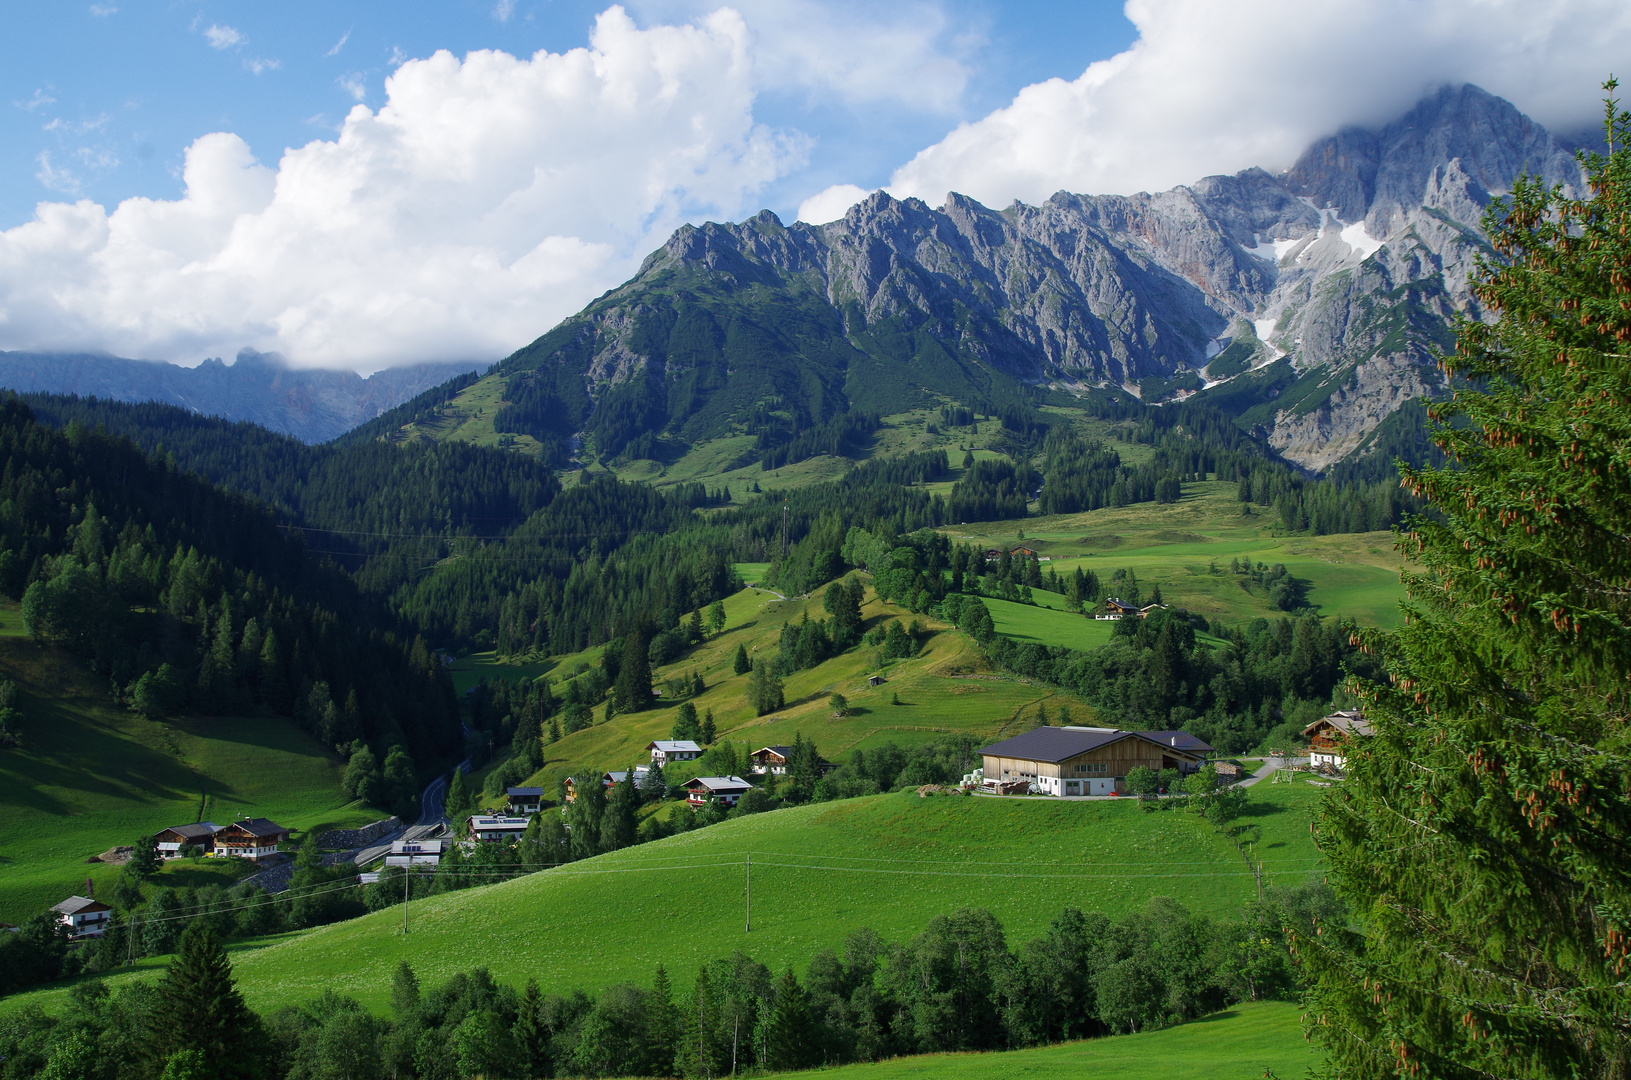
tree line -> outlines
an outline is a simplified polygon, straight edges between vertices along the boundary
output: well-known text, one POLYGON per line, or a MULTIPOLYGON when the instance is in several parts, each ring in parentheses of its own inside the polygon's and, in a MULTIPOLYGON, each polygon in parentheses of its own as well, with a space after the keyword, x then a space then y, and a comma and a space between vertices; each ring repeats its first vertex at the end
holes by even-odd
POLYGON ((1273 890, 1232 919, 1212 919, 1162 897, 1120 917, 1066 908, 1035 938, 1012 946, 1001 923, 987 911, 965 908, 937 916, 909 941, 891 942, 864 928, 808 957, 802 976, 790 965, 778 973, 741 951, 703 964, 681 989, 658 964, 649 987, 625 981, 590 994, 581 989, 546 993, 534 977, 520 988, 496 982, 484 966, 425 987, 407 960, 391 975, 389 1020, 335 992, 259 1015, 245 1004, 219 937, 204 923, 187 928, 164 975, 112 989, 98 980, 76 987, 60 1017, 33 1008, 11 1014, 0 1028, 0 1075, 9 1080, 150 1080, 329 1080, 527 1080, 550 1077, 670 1076, 698 1080, 944 1051, 997 1050, 1146 1030, 1190 1020, 1240 1001, 1288 998, 1295 993, 1299 973, 1286 943, 1288 932, 1342 921, 1342 908, 1322 885, 1273 890))

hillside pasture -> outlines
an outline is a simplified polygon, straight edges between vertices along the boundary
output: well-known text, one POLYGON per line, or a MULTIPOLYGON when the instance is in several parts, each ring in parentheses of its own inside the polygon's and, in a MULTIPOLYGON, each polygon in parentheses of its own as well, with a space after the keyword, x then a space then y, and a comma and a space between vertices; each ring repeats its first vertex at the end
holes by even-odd
MULTIPOLYGON (((1076 514, 968 524, 943 529, 955 540, 991 547, 1030 547, 1049 559, 1042 567, 1067 577, 1078 566, 1097 574, 1108 596, 1118 595, 1109 582, 1116 569, 1125 568, 1136 574, 1143 599, 1158 585, 1164 600, 1226 624, 1286 615, 1248 575, 1231 573, 1231 559, 1286 566, 1292 575, 1307 583, 1306 601, 1322 616, 1346 616, 1370 625, 1393 626, 1400 621, 1397 606, 1403 595, 1399 574, 1404 561, 1389 532, 1319 536, 1277 536, 1278 517, 1258 506, 1247 516, 1231 482, 1186 483, 1181 501, 1171 504, 1146 503, 1076 514)), ((1063 606, 1056 594, 1036 593, 1038 603, 1063 606)))
MULTIPOLYGON (((919 656, 885 662, 875 648, 862 644, 815 667, 789 675, 783 683, 787 707, 762 717, 755 715, 746 698, 747 677, 732 670, 738 644, 752 656, 773 656, 782 627, 806 616, 824 620, 823 589, 805 598, 781 600, 768 592, 747 587, 725 600, 726 630, 654 672, 659 688, 668 677, 700 673, 708 690, 691 701, 700 714, 712 709, 721 738, 748 750, 774 744, 791 744, 801 732, 830 760, 843 761, 852 750, 888 742, 913 746, 952 734, 990 742, 1028 727, 1040 703, 1053 715, 1063 706, 1081 721, 1090 723, 1096 712, 1071 693, 993 670, 968 637, 944 624, 916 616, 929 635, 919 656), (834 692, 845 694, 852 712, 835 718, 828 700, 834 692), (887 680, 879 687, 867 685, 872 674, 887 680)), ((655 708, 600 721, 545 747, 546 765, 529 781, 552 793, 565 776, 585 766, 595 770, 621 769, 647 760, 649 741, 669 738, 680 701, 659 700, 655 708)), ((870 628, 898 619, 910 624, 914 615, 869 595, 862 612, 870 628)), ((570 672, 579 662, 598 663, 599 649, 554 659, 556 673, 570 672)), ((1075 624, 1090 625, 1092 621, 1056 613, 1075 624)), ((669 779, 687 779, 694 774, 681 771, 669 779)), ((486 670, 496 676, 501 664, 486 670)), ((1039 610, 1010 605, 1024 612, 1039 610)))
MULTIPOLYGON (((203 818, 224 822, 243 815, 267 816, 298 829, 359 824, 383 816, 379 811, 348 802, 339 790, 343 764, 286 721, 274 718, 197 718, 158 723, 123 711, 107 700, 106 689, 77 659, 18 636, 0 636, 0 674, 19 683, 23 745, 0 753, 0 920, 18 923, 70 894, 111 884, 119 869, 87 859, 112 847, 130 844, 141 834, 203 818)), ((0 609, 0 617, 15 618, 15 606, 0 609)))
MULTIPOLYGON (((1229 919, 1256 894, 1254 879, 1231 841, 1191 812, 1143 812, 1134 800, 1097 802, 952 796, 923 797, 909 792, 798 807, 755 815, 554 869, 413 902, 405 935, 401 908, 233 948, 236 973, 252 1007, 263 1010, 307 1000, 331 989, 383 1011, 395 965, 407 959, 426 985, 481 963, 511 985, 536 976, 548 991, 596 990, 627 979, 647 986, 659 961, 684 985, 700 964, 740 949, 777 970, 789 963, 801 971, 819 948, 836 947, 855 929, 868 926, 888 940, 909 940, 935 916, 967 906, 989 909, 1001 920, 1013 946, 1036 937, 1065 906, 1118 915, 1143 906, 1153 896, 1171 896, 1198 912, 1229 919), (751 856, 752 929, 747 929, 746 890, 751 856)), ((1308 834, 1309 814, 1320 793, 1305 786, 1259 784, 1250 790, 1248 821, 1259 826, 1261 853, 1269 882, 1304 883, 1324 865, 1308 834)), ((68 992, 60 986, 9 999, 6 1008, 37 1003, 49 1009, 68 992)))

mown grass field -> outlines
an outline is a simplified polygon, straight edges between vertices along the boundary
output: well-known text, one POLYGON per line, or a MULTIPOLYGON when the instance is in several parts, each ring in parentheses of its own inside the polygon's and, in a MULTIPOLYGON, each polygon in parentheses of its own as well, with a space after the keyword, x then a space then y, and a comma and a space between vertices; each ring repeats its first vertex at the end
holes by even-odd
MULTIPOLYGON (((741 949, 775 969, 790 963, 801 971, 812 955, 865 925, 892 941, 913 937, 934 916, 968 905, 993 911, 1015 945, 1038 935, 1066 905, 1119 915, 1163 894, 1210 915, 1228 919, 1255 895, 1255 884, 1232 842, 1195 815, 1182 812, 1145 813, 1132 800, 1093 802, 948 796, 921 798, 909 792, 787 809, 743 818, 552 870, 414 902, 406 935, 400 907, 298 934, 243 944, 234 949, 234 966, 250 1003, 259 1010, 305 1000, 332 988, 383 1010, 394 965, 406 958, 427 984, 481 963, 506 983, 537 977, 549 990, 596 989, 625 979, 647 984, 660 961, 683 986, 700 963, 741 949), (748 856, 752 857, 752 931, 744 929, 748 856)), ((1321 792, 1306 785, 1258 785, 1251 789, 1246 823, 1259 828, 1261 857, 1271 881, 1299 884, 1323 864, 1309 837, 1308 817, 1321 792)), ((59 986, 6 1000, 5 1008, 34 1002, 50 1007, 68 991, 59 986)))
MULTIPOLYGON (((1404 561, 1390 533, 1347 534, 1317 537, 1273 535, 1279 519, 1261 508, 1245 516, 1233 483, 1188 483, 1178 504, 1142 504, 1078 514, 960 525, 943 530, 954 538, 991 547, 1029 546, 1051 560, 1042 567, 1068 576, 1078 565, 1097 574, 1109 595, 1116 595, 1109 578, 1120 567, 1134 572, 1145 599, 1159 585, 1165 602, 1186 607, 1211 619, 1235 624, 1256 617, 1283 617, 1261 587, 1230 571, 1231 558, 1286 566, 1294 576, 1308 582, 1307 600, 1323 616, 1347 616, 1369 625, 1392 626, 1399 621, 1397 606, 1403 595, 1398 575, 1404 561)), ((1048 594, 1038 593, 1039 603, 1057 602, 1048 594)))
POLYGON ((247 814, 266 816, 297 829, 357 824, 380 817, 379 812, 347 802, 339 788, 343 764, 286 721, 268 718, 192 719, 170 723, 152 722, 119 709, 108 700, 106 689, 78 660, 21 637, 15 605, 0 606, 0 674, 19 683, 24 746, 0 752, 0 920, 16 924, 73 893, 83 893, 88 876, 96 889, 109 885, 119 870, 87 858, 170 825, 206 818, 222 822, 247 814))
POLYGON ((1268 1075, 1293 1080, 1323 1061, 1323 1053, 1305 1042, 1298 1007, 1284 1002, 1249 1002, 1192 1022, 1165 1029, 1010 1052, 921 1055, 821 1070, 822 1080, 989 1080, 993 1077, 1094 1077, 1106 1080, 1140 1080, 1154 1076, 1166 1080, 1257 1080, 1268 1075))

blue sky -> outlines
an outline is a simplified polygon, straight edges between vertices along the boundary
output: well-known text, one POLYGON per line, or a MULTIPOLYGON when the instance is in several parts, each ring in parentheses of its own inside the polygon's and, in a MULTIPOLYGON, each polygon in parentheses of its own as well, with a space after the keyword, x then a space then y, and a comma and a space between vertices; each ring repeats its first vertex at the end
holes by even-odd
MULTIPOLYGON (((0 229, 28 220, 39 200, 84 196, 110 206, 129 196, 178 197, 183 152, 196 137, 215 131, 235 132, 263 162, 274 162, 284 148, 332 137, 344 115, 358 101, 376 108, 384 101, 384 78, 403 61, 446 49, 459 56, 476 49, 499 49, 518 56, 582 47, 596 15, 609 4, 582 0, 403 3, 169 3, 106 0, 96 3, 7 4, 0 8, 0 40, 15 43, 0 71, 6 104, 0 142, 0 229)), ((1023 86, 1053 76, 1076 78, 1091 61, 1113 55, 1131 44, 1135 31, 1116 1, 1043 2, 1006 5, 968 1, 939 5, 949 25, 941 43, 968 70, 967 86, 957 99, 935 107, 859 107, 796 89, 766 92, 755 111, 761 123, 804 131, 817 140, 807 168, 766 188, 765 204, 789 213, 812 191, 840 182, 880 186, 898 164, 963 120, 978 117, 1010 99, 1023 86)), ((685 19, 714 5, 625 4, 638 22, 685 19)))
POLYGON ((0 4, 0 124, 0 350, 95 351, 189 364, 249 347, 282 352, 292 363, 371 370, 420 360, 499 360, 628 277, 682 223, 741 219, 764 207, 819 227, 877 188, 937 205, 952 190, 998 207, 1066 191, 1096 194, 1156 191, 1249 167, 1285 169, 1312 140, 1349 124, 1382 125, 1442 83, 1477 82, 1556 130, 1579 131, 1597 114, 1598 83, 1631 53, 1631 3, 1607 0, 1053 0, 630 0, 623 8, 586 0, 449 0, 439 3, 74 1, 0 4))

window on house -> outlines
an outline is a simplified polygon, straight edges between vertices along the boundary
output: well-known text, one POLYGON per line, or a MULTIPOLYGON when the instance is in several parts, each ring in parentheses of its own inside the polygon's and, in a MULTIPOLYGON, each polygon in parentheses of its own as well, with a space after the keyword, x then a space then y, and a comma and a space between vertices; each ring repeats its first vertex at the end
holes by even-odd
POLYGON ((1080 774, 1096 774, 1101 775, 1107 773, 1108 769, 1107 763, 1098 762, 1100 763, 1077 763, 1073 765, 1073 772, 1080 774))

